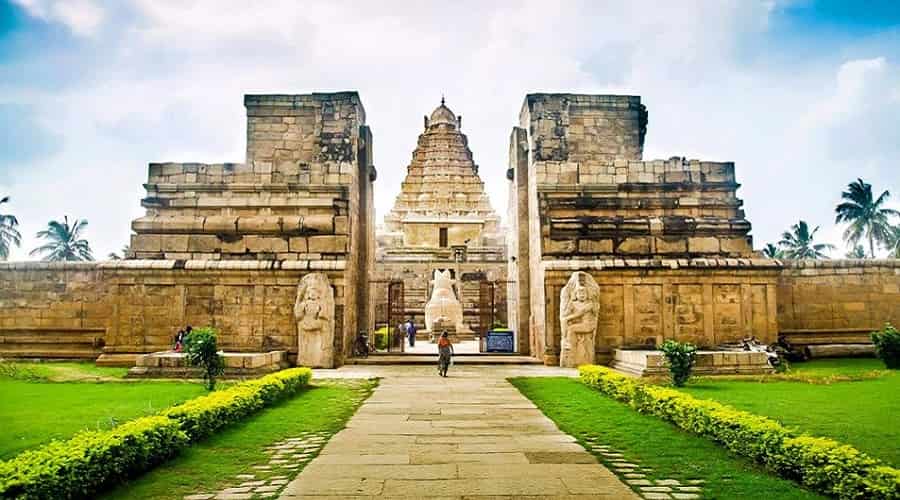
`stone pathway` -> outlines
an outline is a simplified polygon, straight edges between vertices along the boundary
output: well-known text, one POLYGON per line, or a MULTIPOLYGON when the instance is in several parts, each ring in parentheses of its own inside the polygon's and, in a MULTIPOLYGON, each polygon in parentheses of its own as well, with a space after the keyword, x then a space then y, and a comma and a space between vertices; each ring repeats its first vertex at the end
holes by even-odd
POLYGON ((449 378, 439 378, 434 367, 347 367, 337 370, 324 370, 316 376, 383 376, 379 386, 348 423, 282 492, 281 499, 309 498, 336 499, 397 497, 459 499, 515 498, 570 499, 593 498, 626 499, 641 498, 570 436, 563 433, 528 400, 504 379, 510 376, 573 375, 575 371, 540 367, 454 367, 449 378))

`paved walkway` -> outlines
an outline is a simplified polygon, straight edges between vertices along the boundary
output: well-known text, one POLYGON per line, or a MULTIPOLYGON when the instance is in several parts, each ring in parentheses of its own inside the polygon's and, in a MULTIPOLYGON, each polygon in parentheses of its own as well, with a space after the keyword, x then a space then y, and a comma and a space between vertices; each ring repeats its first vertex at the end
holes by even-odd
POLYGON ((563 433, 504 378, 517 375, 573 375, 575 371, 534 366, 512 367, 453 367, 447 379, 436 376, 436 368, 423 366, 393 367, 369 367, 350 366, 335 370, 323 370, 316 376, 325 377, 381 376, 381 384, 342 431, 335 435, 322 451, 284 491, 281 498, 389 498, 393 497, 459 499, 515 498, 570 499, 592 498, 629 499, 640 498, 569 436, 563 433))

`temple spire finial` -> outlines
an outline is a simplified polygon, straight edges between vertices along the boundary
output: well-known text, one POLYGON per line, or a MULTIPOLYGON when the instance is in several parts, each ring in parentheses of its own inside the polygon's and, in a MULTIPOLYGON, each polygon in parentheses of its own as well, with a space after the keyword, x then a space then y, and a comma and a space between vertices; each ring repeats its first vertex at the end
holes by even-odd
POLYGON ((442 94, 441 101, 441 105, 444 106, 445 104, 445 98, 443 92, 442 94))

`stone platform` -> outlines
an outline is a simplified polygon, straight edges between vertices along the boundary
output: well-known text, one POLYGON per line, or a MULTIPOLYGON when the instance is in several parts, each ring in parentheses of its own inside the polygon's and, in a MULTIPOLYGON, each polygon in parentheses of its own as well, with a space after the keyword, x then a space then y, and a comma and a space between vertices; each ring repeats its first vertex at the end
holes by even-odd
MULTIPOLYGON (((202 370, 188 365, 184 353, 169 351, 162 351, 138 356, 134 367, 129 370, 126 378, 202 378, 202 370)), ((287 366, 287 351, 271 351, 269 352, 227 352, 221 353, 224 358, 225 366, 224 378, 263 374, 277 371, 287 366)))
MULTIPOLYGON (((703 375, 752 374, 765 374, 773 372, 765 353, 745 351, 698 351, 692 373, 703 375)), ((611 367, 623 372, 639 376, 666 376, 669 372, 666 364, 665 357, 661 351, 647 350, 630 350, 618 349, 614 351, 611 367)))

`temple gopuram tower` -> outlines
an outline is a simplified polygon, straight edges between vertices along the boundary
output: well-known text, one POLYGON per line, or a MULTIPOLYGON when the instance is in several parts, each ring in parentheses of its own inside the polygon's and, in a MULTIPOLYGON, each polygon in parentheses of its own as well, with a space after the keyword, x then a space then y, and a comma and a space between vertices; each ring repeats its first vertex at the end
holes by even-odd
POLYGON ((413 317, 417 324, 424 324, 423 306, 428 299, 430 280, 435 270, 450 271, 457 283, 456 292, 463 306, 465 323, 478 332, 486 321, 487 307, 491 308, 491 322, 506 322, 506 300, 505 233, 486 193, 466 137, 461 131, 462 117, 455 114, 442 102, 424 121, 424 131, 420 135, 399 194, 392 209, 384 218, 384 224, 376 230, 376 281, 373 288, 377 324, 392 323, 388 309, 388 287, 391 282, 403 282, 402 307, 398 308, 394 297, 393 314, 399 316, 401 308, 405 318, 413 317), (485 281, 494 289, 488 298, 482 290, 485 281))

